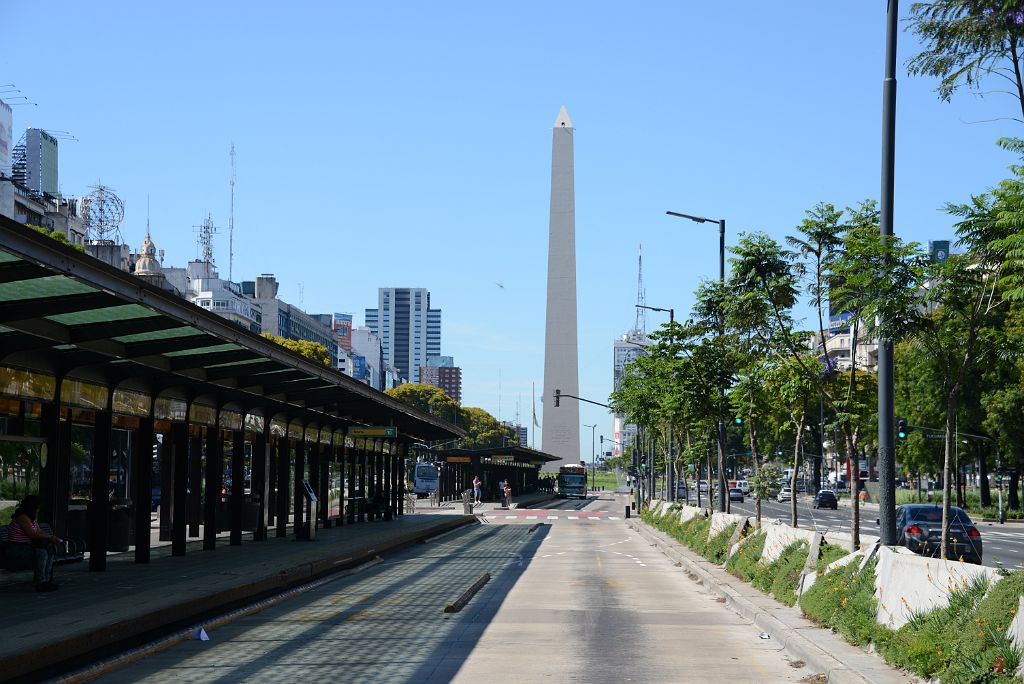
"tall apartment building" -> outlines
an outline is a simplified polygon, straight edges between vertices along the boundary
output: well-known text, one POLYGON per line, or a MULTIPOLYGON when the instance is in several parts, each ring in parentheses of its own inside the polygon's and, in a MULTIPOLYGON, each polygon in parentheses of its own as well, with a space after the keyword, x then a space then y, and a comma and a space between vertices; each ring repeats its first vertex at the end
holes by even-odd
POLYGON ((384 360, 396 367, 400 374, 414 383, 420 382, 420 370, 431 359, 441 355, 441 309, 430 309, 430 292, 424 288, 380 288, 378 295, 378 308, 365 310, 365 324, 381 340, 384 360))
POLYGON ((462 378, 461 373, 461 368, 454 365, 453 356, 438 356, 428 360, 427 365, 420 367, 420 383, 440 388, 450 397, 461 405, 462 378))
MULTIPOLYGON (((618 390, 626 366, 639 356, 646 354, 645 345, 649 343, 645 334, 638 330, 632 330, 624 334, 622 338, 615 341, 613 347, 613 388, 618 390)), ((637 428, 635 424, 627 423, 624 415, 616 413, 613 417, 613 437, 612 452, 614 457, 622 454, 625 448, 631 445, 637 434, 637 428)))

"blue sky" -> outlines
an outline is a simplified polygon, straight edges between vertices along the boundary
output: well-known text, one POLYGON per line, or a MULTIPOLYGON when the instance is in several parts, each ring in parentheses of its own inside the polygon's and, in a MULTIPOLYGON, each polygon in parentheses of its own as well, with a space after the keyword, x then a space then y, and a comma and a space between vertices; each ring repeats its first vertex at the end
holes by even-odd
MULTIPOLYGON (((687 312, 700 279, 717 277, 717 231, 664 216, 665 209, 727 218, 730 244, 740 231, 763 230, 781 239, 800 222, 804 211, 823 199, 844 207, 879 193, 885 0, 596 3, 578 2, 204 3, 52 2, 44 13, 30 3, 6 3, 2 13, 7 27, 0 83, 14 83, 36 106, 15 106, 15 136, 29 126, 70 131, 78 140, 60 143, 60 183, 65 195, 80 195, 99 180, 115 189, 127 204, 122 234, 134 246, 143 240, 149 196, 153 236, 169 264, 182 265, 197 254, 194 227, 210 212, 217 227, 216 260, 225 276, 228 269, 229 146, 237 146, 234 279, 275 272, 289 301, 311 312, 352 311, 359 322, 381 286, 427 287, 443 313, 443 351, 464 368, 464 402, 514 418, 516 407, 529 423, 532 382, 542 386, 551 124, 564 103, 575 125, 581 395, 603 402, 611 389, 612 342, 634 323, 637 251, 642 242, 647 304, 687 312)), ((951 104, 937 101, 933 80, 907 77, 903 64, 918 49, 912 35, 900 33, 895 231, 913 241, 949 238, 951 222, 940 206, 984 190, 1003 178, 1013 158, 993 145, 998 136, 1021 134, 1013 122, 977 123, 1013 113, 1015 103, 1005 95, 958 95, 951 104)), ((612 420, 597 407, 583 405, 580 419, 610 437, 612 420)), ((581 428, 582 458, 590 452, 590 430, 581 428)), ((649 328, 662 321, 650 312, 649 328)))

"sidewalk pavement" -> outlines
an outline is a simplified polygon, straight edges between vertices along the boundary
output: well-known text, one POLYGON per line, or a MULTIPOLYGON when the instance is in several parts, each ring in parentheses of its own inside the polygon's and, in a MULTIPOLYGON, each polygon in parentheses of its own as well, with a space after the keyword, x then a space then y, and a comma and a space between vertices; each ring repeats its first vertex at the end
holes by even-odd
POLYGON ((30 581, 31 573, 25 573, 26 582, 0 586, 3 622, 0 626, 0 682, 18 679, 36 681, 71 665, 79 665, 142 643, 170 630, 179 629, 261 597, 361 563, 377 555, 476 521, 475 516, 461 515, 461 505, 457 515, 441 517, 427 514, 403 515, 391 521, 369 522, 317 530, 317 542, 296 542, 291 536, 233 546, 219 539, 216 551, 202 551, 201 542, 190 543, 185 557, 171 557, 169 548, 154 549, 150 565, 135 565, 130 553, 109 556, 107 572, 89 573, 86 563, 58 566, 54 575, 61 589, 50 593, 34 593, 30 581))
POLYGON ((799 608, 786 606, 732 575, 723 568, 693 553, 663 533, 634 518, 626 523, 643 538, 698 579, 708 591, 719 596, 731 609, 751 621, 773 639, 795 659, 804 661, 810 669, 825 674, 828 684, 912 684, 921 680, 891 667, 878 656, 869 653, 850 644, 829 630, 819 627, 803 616, 799 608))

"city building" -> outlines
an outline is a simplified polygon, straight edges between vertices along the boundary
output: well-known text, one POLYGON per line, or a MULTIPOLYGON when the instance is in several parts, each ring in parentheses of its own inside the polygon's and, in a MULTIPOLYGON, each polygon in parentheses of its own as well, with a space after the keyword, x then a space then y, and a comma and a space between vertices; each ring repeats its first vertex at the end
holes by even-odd
POLYGON ((365 310, 365 322, 367 327, 381 339, 383 359, 397 368, 401 376, 413 382, 420 382, 420 368, 433 358, 441 355, 441 309, 431 309, 429 291, 424 288, 380 288, 378 295, 378 308, 365 310))
POLYGON ((81 213, 82 203, 77 199, 69 199, 58 196, 46 196, 34 193, 24 186, 17 183, 12 177, 0 175, 0 214, 23 224, 42 227, 63 234, 71 244, 84 245, 86 236, 86 225, 81 213))
POLYGON ((181 291, 176 288, 167 278, 157 254, 162 258, 162 250, 157 250, 156 246, 152 241, 148 228, 147 233, 138 253, 131 255, 132 265, 132 271, 135 276, 161 289, 169 291, 178 296, 183 296, 181 291))
POLYGON ((455 366, 452 356, 438 356, 428 360, 428 365, 420 367, 420 383, 440 388, 450 397, 461 405, 462 381, 461 368, 455 366))
POLYGON ((58 139, 44 130, 36 128, 29 128, 12 151, 12 169, 11 174, 15 181, 36 195, 57 197, 59 193, 58 160, 58 139))
MULTIPOLYGON (((619 389, 626 366, 638 357, 647 353, 645 347, 649 342, 643 331, 635 329, 624 334, 621 339, 616 340, 613 345, 613 389, 619 389)), ((625 449, 633 443, 637 433, 637 426, 632 423, 627 423, 624 415, 617 413, 613 415, 612 456, 621 456, 625 449)))
POLYGON ((272 334, 286 339, 310 341, 321 344, 328 350, 333 368, 337 368, 339 361, 339 346, 331 326, 323 323, 316 317, 278 298, 279 284, 274 274, 261 274, 256 280, 242 283, 242 292, 248 295, 251 291, 252 301, 260 307, 262 315, 262 332, 272 334))
POLYGON ((560 459, 544 465, 546 470, 557 470, 563 462, 575 463, 580 461, 580 413, 578 400, 562 401, 559 408, 554 407, 553 396, 557 388, 564 394, 579 396, 578 339, 576 277, 574 173, 574 128, 566 110, 562 107, 553 126, 549 229, 543 395, 545 401, 543 415, 542 450, 560 459))

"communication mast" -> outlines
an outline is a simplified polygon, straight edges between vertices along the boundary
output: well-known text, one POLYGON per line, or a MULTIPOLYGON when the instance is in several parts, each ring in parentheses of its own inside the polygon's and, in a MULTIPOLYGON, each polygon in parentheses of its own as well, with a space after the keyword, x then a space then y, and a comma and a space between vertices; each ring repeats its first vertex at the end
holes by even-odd
POLYGON ((207 217, 202 224, 198 226, 193 227, 197 229, 198 235, 197 244, 201 252, 202 261, 210 264, 214 264, 213 245, 213 236, 217 230, 212 221, 212 217, 209 213, 207 217))
POLYGON ((646 337, 646 319, 644 306, 646 305, 645 298, 645 291, 643 286, 642 273, 642 242, 639 247, 638 266, 637 297, 636 317, 634 330, 646 337))
POLYGON ((234 198, 235 176, 235 148, 232 141, 230 152, 231 171, 230 186, 230 204, 229 227, 229 281, 233 283, 233 242, 234 220, 234 198))

